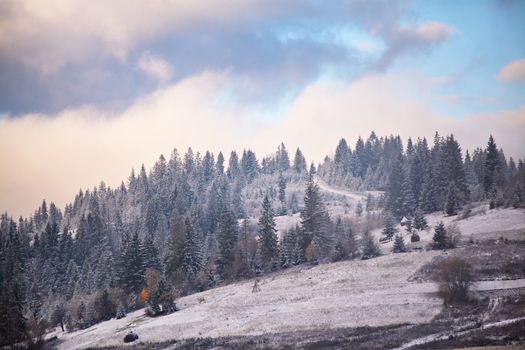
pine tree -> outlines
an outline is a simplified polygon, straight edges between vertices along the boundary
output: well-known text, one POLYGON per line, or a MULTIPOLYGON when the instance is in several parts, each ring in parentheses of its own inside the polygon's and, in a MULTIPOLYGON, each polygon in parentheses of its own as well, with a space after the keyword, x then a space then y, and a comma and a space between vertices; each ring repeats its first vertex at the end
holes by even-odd
POLYGON ((413 223, 413 227, 418 230, 423 230, 427 228, 428 226, 427 221, 422 211, 420 210, 416 210, 414 217, 413 223))
POLYGON ((404 216, 410 216, 414 214, 417 205, 412 187, 412 184, 409 177, 407 176, 404 181, 403 184, 403 208, 404 216))
POLYGON ((277 170, 281 172, 287 171, 290 167, 290 163, 288 153, 284 144, 285 143, 281 143, 278 148, 277 155, 276 153, 277 170))
POLYGON ((125 290, 128 292, 133 292, 138 293, 143 285, 143 276, 144 274, 142 258, 140 252, 140 241, 138 237, 138 233, 135 232, 127 247, 125 248, 124 263, 124 269, 123 273, 124 275, 125 290))
POLYGON ((184 216, 176 215, 173 221, 172 225, 171 234, 169 238, 168 243, 169 248, 165 260, 166 272, 168 276, 172 276, 182 267, 184 254, 184 249, 186 232, 185 221, 184 216))
POLYGON ((231 211, 227 209, 224 209, 218 227, 217 240, 219 257, 217 262, 219 271, 224 277, 226 270, 232 266, 234 256, 233 252, 237 239, 238 230, 237 223, 231 211))
POLYGON ((357 216, 357 217, 361 217, 363 212, 363 207, 361 201, 359 200, 356 206, 356 208, 355 212, 357 216))
POLYGON ((219 175, 223 175, 224 173, 224 157, 222 152, 219 152, 216 163, 216 173, 219 175))
POLYGON ((207 184, 211 181, 215 174, 215 170, 214 157, 209 151, 206 151, 205 155, 202 161, 202 177, 205 184, 207 184))
POLYGON ((299 229, 298 227, 292 227, 285 232, 280 243, 280 247, 279 251, 281 255, 281 266, 284 268, 289 267, 295 264, 296 258, 297 233, 299 229))
POLYGON ((336 171, 339 176, 344 176, 348 173, 350 165, 349 163, 350 159, 351 153, 346 140, 343 137, 339 142, 335 152, 334 162, 336 167, 336 171))
POLYGON ((281 207, 280 214, 281 215, 286 215, 287 211, 286 204, 286 181, 282 174, 283 173, 280 173, 279 180, 279 199, 281 207))
POLYGON ((278 241, 276 233, 276 225, 271 204, 267 195, 263 199, 262 213, 258 223, 259 227, 259 247, 264 268, 267 270, 277 261, 278 255, 278 241))
POLYGON ((499 163, 499 157, 497 147, 491 134, 490 136, 485 153, 484 169, 483 186, 485 194, 488 198, 492 192, 494 192, 493 188, 495 185, 495 176, 498 169, 499 163))
POLYGON ((255 178, 259 171, 259 167, 256 156, 254 152, 250 150, 245 150, 241 159, 241 166, 243 174, 246 179, 249 183, 255 178))
POLYGON ((402 160, 400 156, 397 161, 393 165, 390 174, 389 179, 389 183, 387 191, 387 201, 385 207, 385 209, 391 213, 394 217, 398 219, 402 218, 405 214, 404 210, 405 198, 403 190, 403 186, 404 180, 402 168, 402 160))
POLYGON ((457 215, 457 205, 456 192, 456 188, 453 183, 449 186, 447 193, 446 201, 444 210, 446 214, 446 215, 450 216, 457 215))
POLYGON ((110 248, 109 244, 105 238, 99 247, 100 251, 94 275, 95 285, 95 289, 106 289, 113 285, 114 279, 114 270, 113 272, 114 262, 113 255, 110 248))
POLYGON ((419 204, 420 209, 425 213, 430 213, 436 210, 437 206, 436 205, 436 190, 433 172, 430 162, 429 162, 426 167, 424 179, 419 204))
POLYGON ((294 159, 294 162, 293 166, 295 171, 299 174, 305 173, 306 171, 306 161, 300 149, 298 148, 297 148, 294 159))
POLYGON ((397 230, 395 226, 395 220, 393 216, 387 213, 385 217, 384 226, 382 233, 385 237, 386 239, 391 240, 393 236, 397 233, 397 230))
POLYGON ((433 238, 434 244, 434 248, 437 249, 446 249, 448 245, 447 244, 446 229, 442 221, 435 227, 434 232, 433 238))
POLYGON ((182 263, 182 267, 186 275, 190 280, 193 279, 202 268, 203 266, 203 261, 201 245, 191 224, 190 220, 186 218, 184 223, 185 229, 185 237, 182 263))
POLYGON ((239 164, 239 159, 237 153, 233 150, 230 155, 228 168, 227 173, 228 177, 231 179, 235 179, 239 176, 241 172, 239 164))
POLYGON ((399 253, 406 252, 406 249, 403 237, 400 234, 396 234, 394 241, 393 250, 394 253, 399 253))
POLYGON ((305 192, 304 201, 304 207, 301 211, 302 240, 300 242, 303 253, 310 244, 312 240, 315 241, 319 248, 321 257, 326 256, 331 244, 327 230, 327 225, 329 221, 329 217, 323 201, 323 198, 320 192, 318 184, 314 180, 313 175, 310 175, 305 192))
POLYGON ((141 245, 140 253, 142 258, 143 267, 144 271, 149 268, 153 268, 159 272, 162 272, 162 266, 159 257, 158 251, 153 242, 150 236, 147 235, 144 239, 141 245))
POLYGON ((377 244, 374 239, 370 234, 367 228, 365 230, 362 237, 362 248, 363 252, 362 255, 362 259, 368 259, 376 257, 382 254, 377 244))

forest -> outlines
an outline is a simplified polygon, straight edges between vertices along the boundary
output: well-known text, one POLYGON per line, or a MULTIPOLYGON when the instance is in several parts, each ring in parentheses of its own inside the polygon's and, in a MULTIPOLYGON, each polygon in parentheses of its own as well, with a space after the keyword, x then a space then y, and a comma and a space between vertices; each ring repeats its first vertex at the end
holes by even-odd
MULTIPOLYGON (((258 159, 254 151, 230 152, 227 162, 223 153, 195 152, 190 148, 182 155, 175 149, 168 160, 162 154, 149 172, 143 167, 114 189, 102 182, 95 188, 79 191, 73 200, 62 209, 45 199, 31 216, 15 219, 5 212, 0 218, 0 346, 38 338, 52 327, 59 326, 68 331, 81 329, 143 307, 153 316, 176 311, 178 297, 301 264, 314 264, 347 259, 368 259, 381 254, 376 242, 367 234, 369 228, 384 225, 388 237, 388 227, 406 218, 417 224, 423 214, 440 211, 449 216, 468 210, 473 203, 487 201, 490 207, 525 207, 525 165, 523 160, 507 159, 491 135, 484 146, 465 153, 453 135, 441 136, 437 133, 430 143, 424 138, 408 139, 405 146, 400 136, 378 137, 373 131, 366 140, 359 138, 353 148, 342 138, 332 157, 327 155, 320 165, 308 164, 300 148, 291 156, 282 142, 275 153, 258 159), (357 216, 366 216, 365 224, 355 225, 352 221, 330 216, 318 183, 318 178, 333 186, 367 194, 366 203, 359 203, 355 210, 357 216), (300 223, 278 234, 275 217, 299 214, 300 223)), ((396 242, 399 250, 403 242, 396 242)))

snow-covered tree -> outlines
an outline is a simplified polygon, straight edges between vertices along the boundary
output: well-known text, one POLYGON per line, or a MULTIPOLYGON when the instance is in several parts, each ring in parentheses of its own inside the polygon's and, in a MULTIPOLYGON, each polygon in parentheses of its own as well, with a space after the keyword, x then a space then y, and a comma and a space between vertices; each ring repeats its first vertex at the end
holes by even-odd
POLYGON ((394 253, 399 253, 406 252, 406 249, 403 237, 400 234, 396 234, 394 241, 393 250, 394 253))
POLYGON ((445 249, 448 247, 447 240, 447 234, 445 226, 443 222, 439 222, 434 229, 433 241, 433 245, 435 249, 445 249))
POLYGON ((386 239, 391 240, 396 233, 397 233, 396 222, 393 216, 388 213, 386 213, 384 223, 384 227, 382 233, 385 237, 386 239))
POLYGON ((328 230, 329 216, 324 203, 323 198, 318 185, 315 181, 313 175, 310 175, 305 192, 304 201, 304 206, 301 212, 301 222, 302 232, 300 244, 304 252, 313 240, 314 240, 319 248, 319 253, 321 257, 326 257, 332 243, 328 234, 328 230))
POLYGON ((272 267, 276 266, 278 257, 278 241, 276 233, 276 225, 273 212, 270 201, 267 195, 264 198, 262 206, 262 213, 258 221, 259 228, 258 232, 259 238, 259 246, 263 267, 267 270, 272 269, 272 267))

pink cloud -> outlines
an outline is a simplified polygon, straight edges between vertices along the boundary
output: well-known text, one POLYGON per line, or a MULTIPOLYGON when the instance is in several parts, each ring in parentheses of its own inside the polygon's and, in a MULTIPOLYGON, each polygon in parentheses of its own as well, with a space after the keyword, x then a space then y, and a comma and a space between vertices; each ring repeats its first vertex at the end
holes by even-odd
POLYGON ((497 76, 498 80, 506 82, 525 82, 525 59, 519 59, 521 60, 516 60, 510 63, 503 67, 497 76))

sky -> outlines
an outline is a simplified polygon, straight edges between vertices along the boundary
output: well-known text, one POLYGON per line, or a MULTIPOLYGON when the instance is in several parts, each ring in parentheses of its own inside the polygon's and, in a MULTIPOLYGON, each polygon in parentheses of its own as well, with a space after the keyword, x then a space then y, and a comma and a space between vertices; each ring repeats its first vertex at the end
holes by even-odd
POLYGON ((333 151, 343 136, 352 146, 359 136, 367 137, 373 129, 379 135, 399 134, 404 138, 431 137, 437 130, 442 136, 453 132, 465 150, 484 147, 490 133, 508 157, 525 159, 525 1, 452 0, 426 1, 211 0, 93 1, 51 0, 43 2, 27 0, 0 0, 0 210, 15 216, 30 214, 44 198, 62 207, 82 188, 91 188, 103 181, 114 187, 127 178, 132 168, 151 167, 161 153, 168 157, 175 147, 182 153, 190 146, 197 151, 212 150, 215 154, 250 148, 260 157, 274 152, 282 140, 292 154, 299 146, 309 161, 318 162, 333 151))

